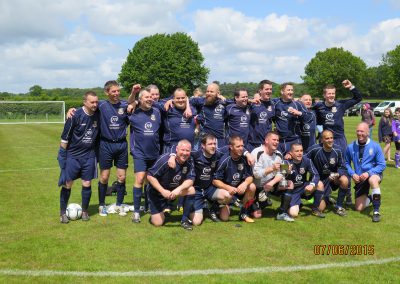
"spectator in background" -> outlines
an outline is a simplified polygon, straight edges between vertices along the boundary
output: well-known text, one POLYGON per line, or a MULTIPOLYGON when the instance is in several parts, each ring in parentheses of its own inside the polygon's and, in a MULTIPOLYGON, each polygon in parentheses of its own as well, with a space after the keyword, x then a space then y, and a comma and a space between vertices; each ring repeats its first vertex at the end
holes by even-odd
POLYGON ((361 121, 367 123, 369 127, 369 138, 372 138, 372 133, 373 127, 375 124, 375 117, 373 112, 371 109, 369 104, 368 103, 364 103, 366 104, 363 104, 361 112, 361 121))
POLYGON ((396 168, 400 168, 400 108, 396 108, 395 111, 394 119, 392 120, 392 124, 393 140, 395 143, 396 150, 395 157, 395 164, 396 168))
POLYGON ((394 161, 391 158, 390 153, 391 143, 393 139, 392 126, 393 115, 391 110, 392 109, 389 108, 385 109, 383 115, 380 120, 378 128, 378 136, 380 144, 384 141, 385 145, 383 149, 384 154, 387 158, 387 161, 394 161))
POLYGON ((193 92, 193 97, 203 97, 204 94, 201 88, 196 88, 193 92))

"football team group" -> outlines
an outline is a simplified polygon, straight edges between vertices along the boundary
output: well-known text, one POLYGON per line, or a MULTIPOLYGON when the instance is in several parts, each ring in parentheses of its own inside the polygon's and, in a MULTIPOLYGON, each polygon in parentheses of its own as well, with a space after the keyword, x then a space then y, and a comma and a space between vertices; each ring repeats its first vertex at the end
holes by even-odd
POLYGON ((61 170, 59 182, 60 190, 60 223, 69 223, 66 211, 74 179, 82 178, 82 221, 90 220, 88 209, 92 193, 90 180, 98 178, 99 215, 104 217, 111 213, 127 216, 123 204, 126 191, 126 176, 128 165, 128 149, 127 132, 130 125, 130 153, 133 157, 134 180, 132 222, 140 223, 142 214, 151 213, 150 222, 155 226, 162 226, 173 208, 182 212, 181 226, 188 231, 201 224, 206 216, 215 222, 228 221, 231 214, 238 207, 238 219, 249 224, 262 217, 263 209, 272 204, 272 198, 281 202, 276 214, 276 220, 293 222, 306 203, 312 216, 325 219, 324 211, 328 207, 339 216, 347 216, 345 205, 353 204, 351 185, 354 186, 354 210, 359 211, 373 205, 372 221, 380 222, 381 189, 380 185, 386 165, 385 157, 379 144, 371 139, 369 124, 362 122, 356 126, 355 142, 348 144, 344 132, 344 117, 346 110, 362 100, 362 96, 348 79, 341 83, 349 92, 349 99, 336 100, 336 87, 328 84, 323 90, 323 100, 316 102, 306 93, 298 100, 294 98, 293 83, 285 83, 280 86, 280 98, 272 98, 272 81, 264 80, 258 84, 258 92, 253 99, 249 99, 247 89, 235 89, 233 100, 223 97, 216 83, 209 84, 204 95, 189 98, 184 90, 178 87, 169 99, 160 100, 159 89, 154 84, 142 89, 139 84, 134 85, 128 100, 120 99, 120 85, 115 81, 107 81, 103 90, 109 99, 99 101, 95 91, 85 93, 82 108, 69 110, 62 135, 58 159, 61 170), (110 175, 110 168, 116 167, 116 203, 111 212, 105 201, 110 175), (332 191, 337 191, 337 198, 331 197, 332 191), (145 206, 140 206, 143 197, 145 206), (98 177, 97 163, 100 169, 98 177))

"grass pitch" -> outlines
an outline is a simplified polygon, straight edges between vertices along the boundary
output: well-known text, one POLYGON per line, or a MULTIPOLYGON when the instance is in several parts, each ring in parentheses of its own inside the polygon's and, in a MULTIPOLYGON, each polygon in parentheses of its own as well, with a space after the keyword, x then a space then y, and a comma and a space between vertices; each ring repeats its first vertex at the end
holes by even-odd
MULTIPOLYGON (((240 223, 242 227, 237 227, 237 209, 228 223, 213 223, 207 219, 204 224, 190 232, 183 230, 179 224, 180 215, 175 211, 165 227, 155 228, 148 223, 149 215, 142 216, 142 224, 133 224, 129 218, 112 215, 104 218, 97 215, 97 179, 92 183, 93 192, 90 209, 91 218, 90 222, 74 221, 67 225, 59 224, 59 190, 57 183, 59 172, 56 158, 62 124, 38 125, 0 125, 0 200, 0 282, 24 283, 71 282, 82 283, 102 281, 112 283, 132 282, 149 283, 192 282, 196 283, 287 282, 323 282, 327 283, 348 282, 398 282, 400 265, 399 216, 399 170, 394 168, 393 162, 388 164, 381 187, 382 193, 382 222, 371 223, 370 211, 359 213, 350 209, 348 217, 342 218, 328 211, 326 219, 311 217, 309 207, 304 207, 294 224, 275 220, 277 202, 264 210, 264 217, 253 224, 240 223), (353 248, 361 248, 360 255, 350 255, 353 248), (323 256, 321 249, 326 245, 323 256)), ((360 117, 345 118, 348 141, 355 140, 355 129, 360 117)), ((124 197, 127 203, 132 203, 133 172, 131 159, 127 182, 128 195, 124 197)), ((69 202, 80 203, 80 181, 75 182, 69 202)), ((115 203, 115 197, 107 197, 107 203, 115 203)), ((374 129, 374 138, 378 132, 374 129)))

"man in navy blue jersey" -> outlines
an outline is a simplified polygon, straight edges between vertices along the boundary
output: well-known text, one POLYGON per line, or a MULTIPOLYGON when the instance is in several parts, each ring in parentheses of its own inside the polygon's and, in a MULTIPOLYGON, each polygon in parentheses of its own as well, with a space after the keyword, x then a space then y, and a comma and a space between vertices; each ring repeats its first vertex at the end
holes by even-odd
MULTIPOLYGON (((128 166, 128 146, 126 138, 129 121, 127 110, 128 106, 128 101, 120 99, 120 85, 114 80, 105 82, 104 91, 109 100, 100 101, 99 105, 100 117, 100 129, 99 164, 100 168, 99 189, 99 215, 104 217, 109 213, 117 213, 121 216, 126 216, 127 214, 121 206, 123 202, 126 189, 125 181, 126 177, 126 170, 128 166), (116 209, 115 212, 107 212, 105 204, 105 198, 110 174, 110 170, 113 165, 116 165, 117 181, 116 187, 117 191, 116 209)), ((137 93, 140 89, 140 85, 135 85, 132 89, 132 93, 137 93)))
POLYGON ((300 132, 301 143, 305 152, 312 146, 316 143, 316 116, 313 110, 311 109, 312 105, 312 99, 310 95, 308 94, 303 94, 300 99, 300 101, 306 108, 310 113, 310 115, 307 120, 304 120, 299 124, 300 132))
MULTIPOLYGON (((313 108, 315 111, 317 119, 317 124, 322 125, 324 130, 327 129, 332 131, 335 144, 337 144, 342 152, 345 153, 347 146, 347 141, 345 136, 344 127, 344 122, 343 118, 346 110, 358 103, 362 100, 362 95, 354 86, 350 81, 346 79, 342 83, 343 87, 350 90, 353 95, 353 97, 349 99, 339 100, 335 101, 336 95, 336 90, 335 86, 331 85, 326 85, 323 92, 324 100, 325 101, 315 104, 313 108)), ((351 192, 349 187, 346 196, 347 194, 347 199, 346 203, 349 205, 352 203, 351 198, 351 192)))
POLYGON ((314 145, 308 150, 307 157, 313 161, 314 165, 320 176, 318 187, 324 189, 324 194, 319 207, 320 211, 323 212, 326 207, 326 204, 329 200, 332 190, 335 190, 339 188, 338 196, 335 207, 335 213, 341 216, 346 216, 346 210, 342 207, 348 186, 348 181, 347 172, 345 165, 344 157, 340 149, 334 144, 333 133, 329 130, 325 130, 322 132, 321 139, 322 143, 314 145))
MULTIPOLYGON (((185 91, 181 88, 177 88, 174 92, 172 102, 172 107, 165 111, 164 106, 160 107, 163 113, 163 140, 164 146, 163 153, 170 153, 172 148, 177 145, 180 140, 184 139, 188 140, 192 145, 194 141, 195 129, 195 121, 194 117, 186 117, 184 114, 187 107, 187 96, 185 91)), ((190 106, 192 114, 196 113, 194 108, 190 106)))
POLYGON ((91 180, 97 177, 96 158, 95 151, 99 130, 99 116, 97 111, 98 103, 98 98, 95 92, 90 91, 85 93, 83 101, 83 107, 76 110, 75 115, 66 121, 62 135, 58 157, 59 163, 61 170, 59 186, 62 186, 60 193, 60 219, 61 223, 68 223, 69 221, 66 214, 66 210, 70 195, 73 182, 76 178, 81 178, 82 182, 82 189, 81 193, 82 199, 82 220, 87 222, 90 218, 88 212, 88 208, 91 196, 91 180))
POLYGON ((284 154, 289 152, 291 144, 296 143, 301 143, 300 138, 298 131, 299 125, 301 122, 305 122, 309 120, 310 114, 301 103, 293 100, 294 91, 292 83, 282 83, 281 86, 281 97, 272 100, 272 105, 273 103, 275 113, 274 118, 276 129, 279 134, 280 138, 279 150, 284 154))
MULTIPOLYGON (((312 206, 312 215, 322 218, 326 217, 319 209, 320 202, 323 194, 323 188, 316 188, 319 181, 319 175, 311 160, 303 155, 303 146, 297 143, 293 143, 290 150, 291 162, 290 173, 287 177, 288 181, 289 181, 287 194, 290 194, 290 206, 288 214, 292 217, 297 217, 300 209, 301 197, 304 194, 314 194, 314 202, 312 206)), ((280 219, 278 214, 277 219, 280 219)))
POLYGON ((226 125, 228 137, 238 136, 242 138, 245 147, 247 148, 248 141, 250 129, 250 109, 248 103, 248 93, 246 89, 240 88, 241 89, 236 89, 234 93, 235 103, 227 106, 225 115, 226 125))
POLYGON ((169 153, 162 155, 150 169, 149 169, 147 178, 150 184, 149 195, 149 199, 151 214, 151 223, 156 226, 163 226, 165 221, 164 209, 167 208, 169 200, 173 200, 180 196, 185 196, 185 201, 183 207, 183 214, 181 222, 181 226, 187 230, 192 230, 192 223, 190 220, 190 214, 192 211, 195 195, 195 191, 192 185, 195 178, 193 162, 190 157, 191 145, 188 140, 180 140, 176 147, 176 167, 174 168, 169 167, 168 162, 170 155, 169 153))
POLYGON ((251 112, 250 123, 249 150, 250 151, 257 147, 261 146, 264 142, 266 134, 272 130, 272 118, 274 115, 274 107, 271 102, 272 88, 272 82, 268 80, 262 80, 258 85, 258 93, 260 97, 260 104, 252 104, 250 107, 251 112))
POLYGON ((227 221, 229 218, 229 212, 228 205, 232 199, 230 194, 225 190, 215 188, 212 183, 219 159, 223 156, 223 153, 218 151, 216 147, 217 141, 216 137, 211 134, 206 134, 202 137, 201 144, 201 149, 191 154, 194 162, 196 178, 194 183, 194 187, 196 191, 193 219, 193 225, 199 225, 202 223, 204 214, 203 210, 206 206, 205 202, 210 201, 212 204, 210 211, 210 219, 215 222, 223 221, 227 221), (219 208, 220 203, 223 207, 219 208))
POLYGON ((153 97, 147 88, 140 91, 138 98, 139 105, 129 118, 130 124, 130 151, 133 157, 135 179, 133 189, 134 212, 131 220, 135 223, 140 223, 140 206, 142 194, 142 187, 143 187, 148 169, 152 166, 159 156, 160 147, 159 142, 159 130, 161 126, 161 111, 157 108, 153 107, 153 97))
POLYGON ((230 138, 230 142, 229 144, 230 152, 226 154, 219 160, 216 171, 214 176, 213 185, 219 189, 227 191, 231 195, 241 199, 243 204, 240 210, 239 219, 240 220, 250 223, 254 223, 253 219, 249 217, 252 205, 254 202, 254 197, 256 189, 255 185, 253 182, 252 170, 243 156, 244 143, 242 138, 235 135, 230 138))
POLYGON ((217 139, 217 148, 220 148, 226 145, 225 129, 225 125, 226 101, 221 98, 220 90, 218 84, 212 83, 207 86, 205 97, 191 98, 190 103, 195 107, 200 109, 197 119, 198 127, 200 128, 199 132, 201 136, 208 133, 213 134, 217 139))

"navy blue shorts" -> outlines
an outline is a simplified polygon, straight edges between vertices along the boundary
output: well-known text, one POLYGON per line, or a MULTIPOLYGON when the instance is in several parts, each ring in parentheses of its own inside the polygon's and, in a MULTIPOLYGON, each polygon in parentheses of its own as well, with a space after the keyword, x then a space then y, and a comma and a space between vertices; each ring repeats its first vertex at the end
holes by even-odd
POLYGON ((301 142, 299 138, 288 138, 284 139, 280 139, 279 142, 278 149, 281 153, 285 155, 285 154, 289 152, 290 150, 291 145, 295 143, 301 144, 301 142))
POLYGON ((302 195, 305 193, 305 186, 302 186, 302 187, 295 189, 291 192, 291 196, 290 207, 297 205, 300 205, 302 203, 301 200, 302 195))
POLYGON ((319 180, 323 183, 324 187, 324 191, 322 199, 323 198, 329 198, 332 192, 333 191, 337 190, 339 187, 339 185, 334 183, 334 182, 329 179, 329 177, 328 177, 324 179, 319 180))
POLYGON ((336 144, 342 152, 343 157, 344 157, 346 152, 347 146, 347 142, 346 137, 341 137, 343 138, 334 138, 334 144, 336 144))
POLYGON ((147 172, 149 168, 151 168, 154 164, 156 160, 157 159, 147 160, 143 159, 135 158, 133 162, 134 164, 134 173, 143 172, 147 172))
POLYGON ((194 210, 195 212, 198 211, 202 210, 205 206, 206 204, 206 200, 210 201, 214 201, 216 200, 216 196, 214 196, 217 191, 217 188, 213 186, 211 186, 206 189, 204 189, 204 190, 197 187, 195 187, 195 197, 194 210))
POLYGON ((97 178, 97 170, 96 159, 95 157, 89 158, 84 158, 78 159, 71 157, 67 157, 66 168, 65 167, 66 179, 68 181, 72 181, 77 179, 80 178, 85 181, 90 181, 95 178, 97 178))
MULTIPOLYGON (((354 187, 355 191, 355 198, 357 198, 363 195, 367 195, 368 197, 370 186, 369 181, 368 183, 369 177, 368 179, 364 181, 357 184, 356 183, 354 187)), ((377 175, 381 178, 380 183, 382 182, 383 176, 381 175, 377 175)))
POLYGON ((116 167, 120 169, 128 169, 128 146, 127 141, 117 142, 111 142, 100 140, 99 155, 99 163, 100 169, 108 169, 112 168, 113 162, 116 167))
POLYGON ((160 213, 164 211, 164 209, 168 208, 169 207, 168 202, 169 204, 169 200, 164 198, 157 190, 151 187, 150 188, 148 192, 148 196, 150 209, 152 215, 160 213))

